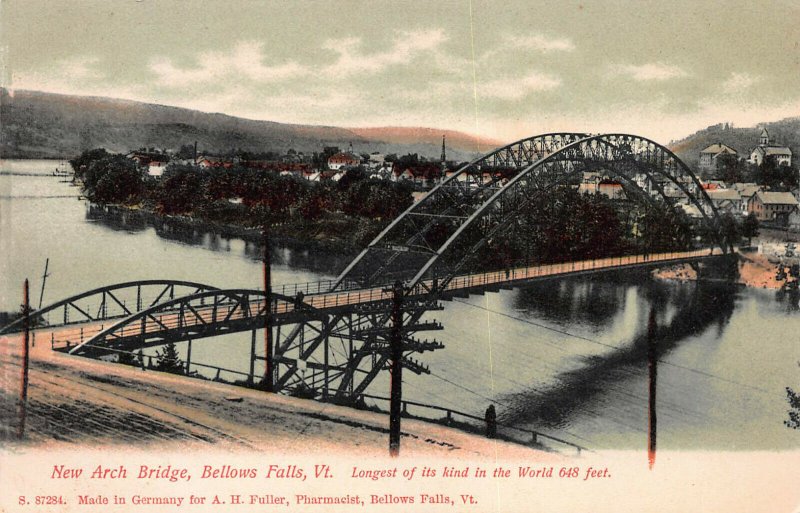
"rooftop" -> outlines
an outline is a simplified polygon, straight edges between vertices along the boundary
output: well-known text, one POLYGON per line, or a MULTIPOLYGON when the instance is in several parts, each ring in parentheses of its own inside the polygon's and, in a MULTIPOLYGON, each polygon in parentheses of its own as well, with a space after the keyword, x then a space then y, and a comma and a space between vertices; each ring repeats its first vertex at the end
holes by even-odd
POLYGON ((792 193, 788 192, 776 192, 758 191, 757 196, 763 204, 797 205, 798 205, 798 201, 792 193))
POLYGON ((701 151, 701 153, 713 153, 711 154, 728 153, 737 154, 736 150, 724 144, 720 143, 716 143, 709 146, 701 151))

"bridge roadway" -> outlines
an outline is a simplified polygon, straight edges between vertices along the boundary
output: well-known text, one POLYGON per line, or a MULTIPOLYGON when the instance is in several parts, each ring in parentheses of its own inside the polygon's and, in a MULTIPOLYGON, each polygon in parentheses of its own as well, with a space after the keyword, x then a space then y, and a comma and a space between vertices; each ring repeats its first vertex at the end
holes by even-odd
MULTIPOLYGON (((445 300, 458 296, 511 287, 535 280, 639 267, 650 267, 686 263, 719 257, 724 253, 718 248, 690 251, 624 256, 523 267, 497 271, 456 276, 438 293, 438 297, 445 300)), ((157 338, 158 334, 170 330, 213 325, 218 323, 233 324, 239 321, 263 317, 264 299, 256 299, 249 302, 247 308, 242 308, 241 303, 195 306, 188 311, 167 310, 120 327, 113 333, 112 338, 140 337, 157 338)), ((309 311, 331 312, 354 305, 391 300, 393 294, 386 286, 372 288, 310 294, 303 297, 303 303, 310 307, 309 311)), ((106 319, 102 322, 96 321, 50 328, 38 328, 39 333, 48 333, 53 347, 70 349, 87 341, 114 323, 115 319, 106 319)), ((283 300, 273 301, 272 314, 279 324, 281 316, 298 315, 298 304, 283 300)), ((434 284, 428 279, 407 292, 406 298, 423 297, 434 284)), ((222 325, 216 334, 240 331, 242 329, 226 329, 222 325)))

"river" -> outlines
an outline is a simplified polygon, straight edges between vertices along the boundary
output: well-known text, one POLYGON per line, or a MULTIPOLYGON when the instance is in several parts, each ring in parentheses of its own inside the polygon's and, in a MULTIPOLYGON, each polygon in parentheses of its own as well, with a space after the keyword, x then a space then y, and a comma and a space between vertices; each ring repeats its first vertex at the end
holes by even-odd
MULTIPOLYGON (((773 292, 722 285, 658 282, 643 273, 624 273, 540 283, 533 286, 446 302, 444 311, 428 315, 444 323, 445 330, 431 334, 447 346, 418 358, 432 370, 429 376, 404 372, 404 398, 479 414, 494 400, 500 420, 552 434, 593 449, 645 449, 647 442, 648 402, 647 333, 650 310, 657 311, 656 338, 660 352, 657 373, 658 447, 670 449, 781 450, 800 448, 800 432, 784 427, 788 406, 785 387, 800 388, 800 312, 773 292)), ((37 304, 46 257, 51 259, 43 305, 104 284, 143 279, 165 278, 191 280, 227 288, 261 286, 260 248, 241 240, 196 231, 176 232, 143 221, 134 216, 99 212, 78 197, 78 189, 51 175, 58 161, 0 161, 0 312, 19 309, 23 279, 30 278, 32 303, 37 304)), ((273 250, 273 280, 276 285, 333 278, 353 256, 328 251, 279 247, 273 250)), ((195 341, 191 360, 247 370, 248 340, 232 335, 222 342, 218 339, 195 341)), ((374 395, 388 396, 388 377, 384 373, 367 390, 374 395)))

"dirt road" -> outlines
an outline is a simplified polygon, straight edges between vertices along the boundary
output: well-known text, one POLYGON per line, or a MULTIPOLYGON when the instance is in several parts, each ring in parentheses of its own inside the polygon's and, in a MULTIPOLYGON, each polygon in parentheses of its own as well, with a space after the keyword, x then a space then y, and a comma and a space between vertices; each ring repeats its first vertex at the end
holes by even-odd
MULTIPOLYGON (((388 453, 388 419, 386 415, 204 381, 53 352, 43 339, 31 350, 31 362, 26 444, 105 445, 123 444, 129 446, 200 444, 251 450, 309 453, 334 451, 351 451, 378 456, 388 453)), ((418 453, 431 456, 524 458, 528 460, 545 461, 561 458, 555 455, 512 444, 490 440, 426 422, 404 419, 402 442, 403 454, 418 453)), ((21 382, 21 336, 0 337, 2 401, 2 440, 14 445, 17 422, 16 404, 21 382)))

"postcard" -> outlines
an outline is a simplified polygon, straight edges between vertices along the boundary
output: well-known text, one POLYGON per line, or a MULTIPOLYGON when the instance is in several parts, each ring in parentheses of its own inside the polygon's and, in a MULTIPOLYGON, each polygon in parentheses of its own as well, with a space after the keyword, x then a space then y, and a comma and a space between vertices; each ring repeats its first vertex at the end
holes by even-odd
POLYGON ((778 0, 763 2, 541 2, 481 0, 409 1, 7 0, 0 5, 0 428, 0 510, 10 512, 520 512, 800 512, 800 437, 800 63, 797 59, 799 4, 778 0))

